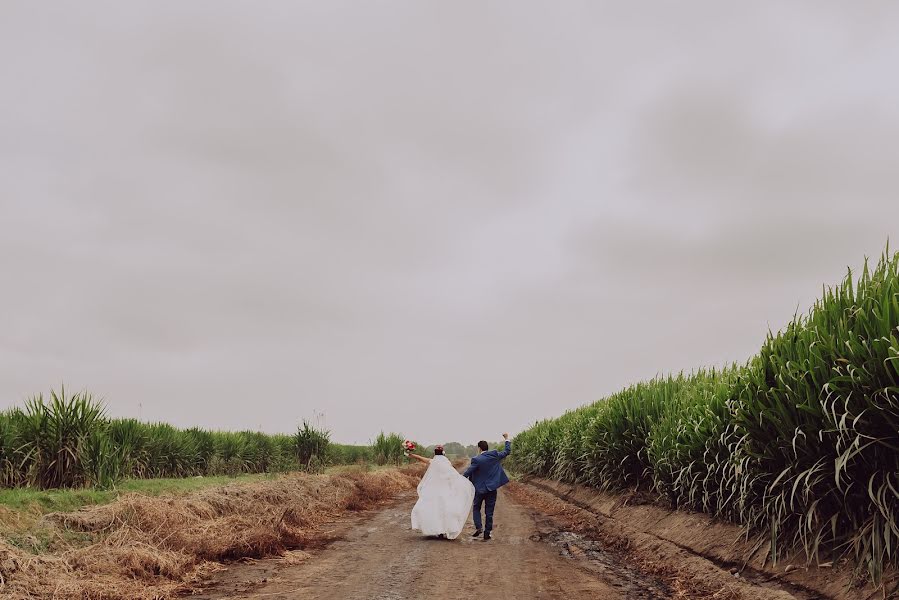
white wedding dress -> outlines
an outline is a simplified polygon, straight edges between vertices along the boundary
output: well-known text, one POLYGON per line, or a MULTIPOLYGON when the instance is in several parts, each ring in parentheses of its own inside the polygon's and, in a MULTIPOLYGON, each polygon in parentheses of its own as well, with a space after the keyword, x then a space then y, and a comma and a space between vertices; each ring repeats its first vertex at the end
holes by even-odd
POLYGON ((471 511, 475 490, 471 482, 456 471, 449 460, 444 456, 437 455, 432 459, 426 472, 418 486, 419 499, 412 510, 411 520, 413 529, 421 531, 425 535, 444 535, 449 539, 455 539, 462 532, 471 511))

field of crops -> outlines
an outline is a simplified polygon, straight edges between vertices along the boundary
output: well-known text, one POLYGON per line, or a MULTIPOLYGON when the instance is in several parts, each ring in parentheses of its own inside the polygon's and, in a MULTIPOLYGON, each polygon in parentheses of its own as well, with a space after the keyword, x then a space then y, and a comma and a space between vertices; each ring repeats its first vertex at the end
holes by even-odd
POLYGON ((330 464, 352 464, 360 462, 400 462, 402 437, 397 434, 380 435, 374 446, 355 446, 332 443, 329 433, 304 422, 293 435, 271 435, 250 431, 232 432, 210 431, 197 428, 179 429, 165 423, 143 423, 133 419, 111 419, 106 416, 102 404, 84 393, 67 396, 63 390, 58 394, 52 391, 48 400, 39 396, 28 401, 23 408, 14 408, 0 413, 0 487, 58 488, 63 487, 108 487, 125 478, 168 478, 278 472, 298 470, 317 471, 330 464))
POLYGON ((897 565, 899 534, 899 255, 886 252, 872 270, 867 265, 856 279, 850 272, 840 285, 827 289, 806 315, 797 315, 783 331, 769 334, 759 353, 745 364, 664 377, 636 384, 604 399, 551 420, 540 422, 516 437, 514 465, 520 472, 613 490, 641 488, 652 490, 675 506, 707 512, 770 535, 772 560, 802 548, 813 563, 850 555, 877 582, 885 565, 897 565))

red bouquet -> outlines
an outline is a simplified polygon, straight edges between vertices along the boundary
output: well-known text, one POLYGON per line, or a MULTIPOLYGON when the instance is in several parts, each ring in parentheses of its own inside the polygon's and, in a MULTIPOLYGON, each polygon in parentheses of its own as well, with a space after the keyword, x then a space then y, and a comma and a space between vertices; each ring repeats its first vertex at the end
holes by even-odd
POLYGON ((403 443, 404 455, 407 456, 416 448, 415 443, 409 440, 405 440, 403 443))

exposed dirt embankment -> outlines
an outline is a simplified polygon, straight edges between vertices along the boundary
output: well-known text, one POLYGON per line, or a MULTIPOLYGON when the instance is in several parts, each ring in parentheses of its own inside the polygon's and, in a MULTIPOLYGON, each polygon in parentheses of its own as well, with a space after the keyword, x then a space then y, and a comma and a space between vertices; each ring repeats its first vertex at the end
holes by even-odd
MULTIPOLYGON (((747 537, 739 526, 715 520, 706 514, 675 511, 625 495, 605 493, 594 489, 535 478, 526 478, 523 482, 525 491, 535 488, 589 512, 604 533, 619 536, 635 547, 657 548, 660 541, 684 551, 686 562, 690 555, 707 560, 749 582, 771 588, 785 590, 798 597, 850 600, 865 600, 884 597, 883 589, 853 585, 853 570, 849 564, 829 564, 808 566, 805 556, 792 556, 773 565, 768 559, 768 542, 764 539, 747 537)), ((896 585, 896 573, 885 575, 887 592, 896 585)))
POLYGON ((148 497, 137 494, 126 495, 111 503, 74 512, 47 516, 59 528, 93 533, 96 541, 88 546, 48 555, 32 555, 0 541, 0 598, 154 599, 168 597, 191 588, 193 583, 217 569, 221 560, 278 555, 290 549, 314 547, 330 540, 326 525, 347 512, 373 507, 403 491, 413 489, 420 479, 421 468, 407 468, 372 472, 350 471, 336 475, 288 475, 272 481, 224 486, 181 496, 148 497))

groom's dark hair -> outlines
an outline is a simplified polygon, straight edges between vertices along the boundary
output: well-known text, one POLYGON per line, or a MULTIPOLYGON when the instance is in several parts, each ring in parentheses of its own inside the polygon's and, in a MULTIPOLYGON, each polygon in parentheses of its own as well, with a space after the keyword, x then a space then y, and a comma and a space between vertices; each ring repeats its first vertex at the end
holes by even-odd
POLYGON ((488 443, 486 441, 482 440, 480 441, 479 441, 477 445, 480 450, 483 451, 487 451, 489 447, 488 443))

